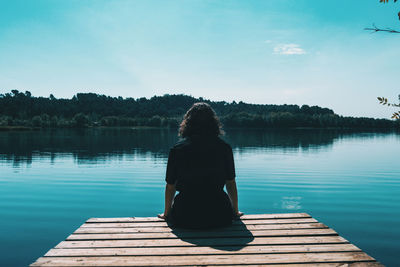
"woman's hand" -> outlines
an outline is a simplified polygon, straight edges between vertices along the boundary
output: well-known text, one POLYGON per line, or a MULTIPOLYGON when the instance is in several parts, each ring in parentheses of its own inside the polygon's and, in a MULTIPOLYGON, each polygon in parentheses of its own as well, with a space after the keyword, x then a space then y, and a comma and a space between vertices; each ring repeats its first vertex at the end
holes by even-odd
POLYGON ((173 201, 176 191, 175 184, 168 184, 167 182, 165 189, 165 204, 164 213, 160 214, 157 215, 157 217, 161 219, 166 220, 171 210, 173 201))
POLYGON ((167 216, 167 215, 164 214, 166 213, 161 213, 163 214, 158 214, 157 217, 161 219, 166 220, 167 216))

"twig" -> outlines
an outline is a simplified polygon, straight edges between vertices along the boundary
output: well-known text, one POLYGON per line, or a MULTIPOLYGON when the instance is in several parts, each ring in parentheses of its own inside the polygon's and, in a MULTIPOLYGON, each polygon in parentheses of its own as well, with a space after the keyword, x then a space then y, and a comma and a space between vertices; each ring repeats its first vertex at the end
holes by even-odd
POLYGON ((364 28, 364 30, 367 30, 375 32, 383 31, 384 32, 396 33, 400 33, 400 31, 389 28, 385 29, 382 29, 375 26, 375 24, 373 24, 373 28, 364 28))

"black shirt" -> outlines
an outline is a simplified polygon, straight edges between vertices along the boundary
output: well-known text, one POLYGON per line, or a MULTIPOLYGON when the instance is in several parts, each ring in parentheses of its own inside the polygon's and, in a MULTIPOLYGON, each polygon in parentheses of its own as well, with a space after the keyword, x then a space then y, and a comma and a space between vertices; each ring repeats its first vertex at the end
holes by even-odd
POLYGON ((217 136, 205 136, 196 135, 186 138, 176 144, 170 149, 166 174, 166 182, 169 184, 176 184, 176 189, 181 192, 205 192, 222 191, 226 180, 231 180, 235 178, 235 170, 232 150, 231 146, 217 136))

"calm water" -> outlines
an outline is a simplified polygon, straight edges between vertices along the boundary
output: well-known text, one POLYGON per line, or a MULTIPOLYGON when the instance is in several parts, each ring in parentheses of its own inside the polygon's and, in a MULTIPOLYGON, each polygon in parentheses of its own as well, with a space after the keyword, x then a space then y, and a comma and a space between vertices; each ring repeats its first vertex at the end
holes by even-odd
MULTIPOLYGON (((162 211, 163 203, 164 176, 168 150, 177 139, 175 131, 159 130, 106 129, 102 130, 64 130, 37 132, 0 132, 0 266, 26 266, 66 237, 90 217, 154 216, 162 211)), ((230 130, 224 138, 233 146, 236 167, 240 209, 246 213, 306 212, 336 230, 343 236, 386 265, 394 266, 398 263, 400 232, 400 168, 399 164, 400 136, 393 133, 347 133, 335 131, 296 130, 286 131, 258 131, 230 130)))

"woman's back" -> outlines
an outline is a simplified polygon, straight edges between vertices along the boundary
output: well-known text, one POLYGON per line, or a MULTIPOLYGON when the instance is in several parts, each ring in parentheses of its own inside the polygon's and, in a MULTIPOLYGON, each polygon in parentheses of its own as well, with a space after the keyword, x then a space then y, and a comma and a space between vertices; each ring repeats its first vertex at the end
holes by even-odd
POLYGON ((225 142, 218 137, 214 136, 208 136, 194 135, 179 142, 171 149, 168 162, 166 179, 167 183, 172 184, 176 183, 176 189, 181 192, 189 192, 193 193, 201 191, 205 192, 222 191, 226 180, 232 180, 235 176, 234 164, 231 147, 225 142))

